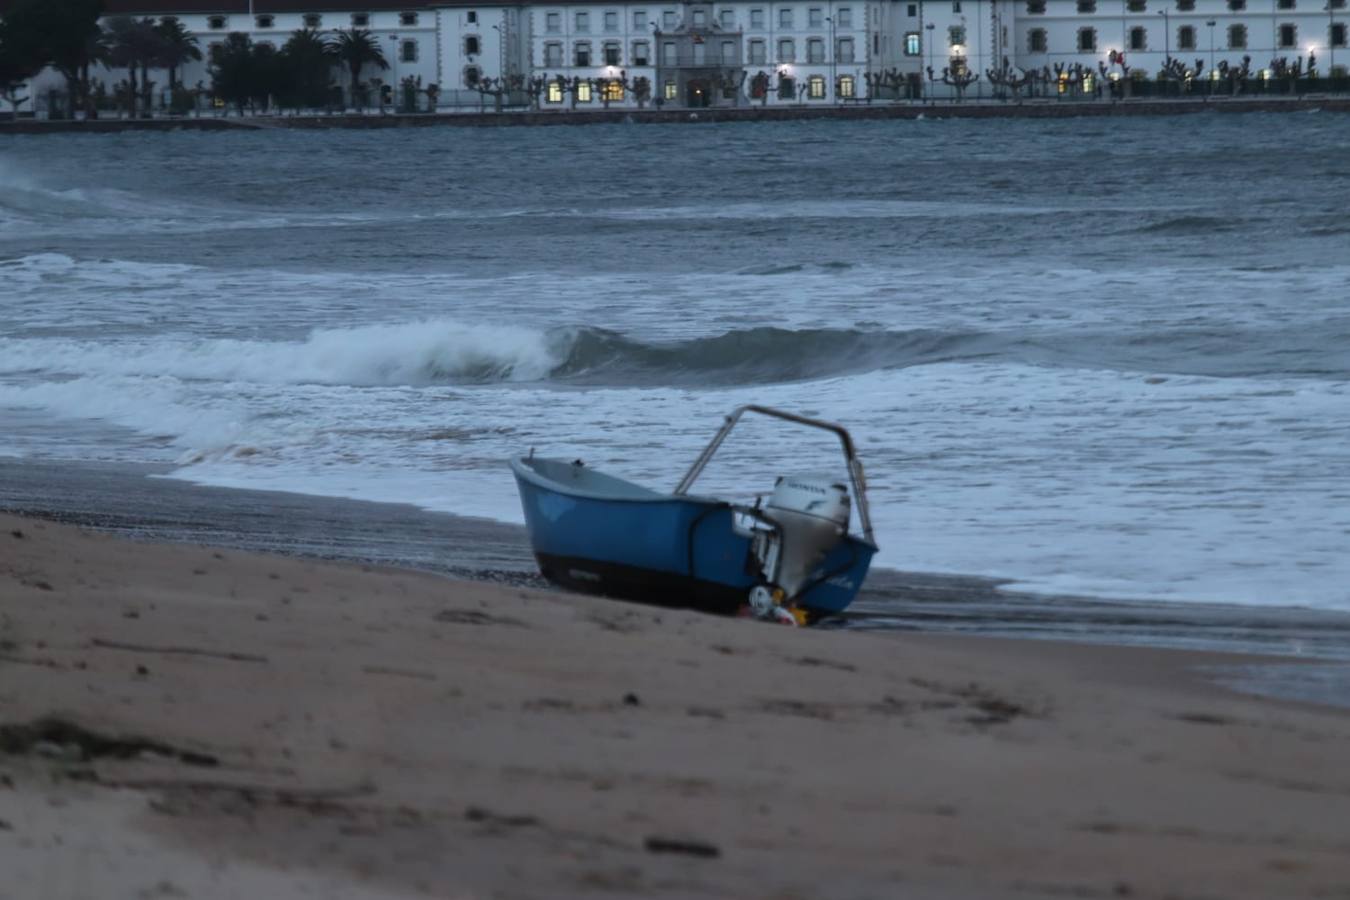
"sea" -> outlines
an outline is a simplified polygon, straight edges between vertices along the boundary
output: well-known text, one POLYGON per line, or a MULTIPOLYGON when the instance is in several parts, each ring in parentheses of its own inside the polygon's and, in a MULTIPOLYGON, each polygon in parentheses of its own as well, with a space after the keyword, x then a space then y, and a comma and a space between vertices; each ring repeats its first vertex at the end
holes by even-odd
MULTIPOLYGON (((0 455, 38 462, 154 464, 163 477, 207 485, 414 504, 428 510, 514 522, 523 520, 507 458, 529 453, 566 458, 660 489, 672 489, 732 408, 756 402, 842 423, 852 431, 866 467, 881 567, 991 577, 1034 595, 1350 610, 1350 116, 1312 112, 1031 120, 951 119, 565 127, 0 135, 0 455)), ((778 474, 843 472, 838 445, 830 435, 747 418, 698 482, 697 492, 747 499, 770 490, 778 474)))

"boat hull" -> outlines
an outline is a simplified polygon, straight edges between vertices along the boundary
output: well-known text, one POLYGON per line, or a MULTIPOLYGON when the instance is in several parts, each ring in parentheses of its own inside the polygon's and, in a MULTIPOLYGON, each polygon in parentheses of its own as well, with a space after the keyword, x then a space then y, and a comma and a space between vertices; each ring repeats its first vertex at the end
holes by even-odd
MULTIPOLYGON (((574 590, 648 603, 727 613, 739 611, 758 578, 748 537, 735 531, 732 505, 710 498, 662 494, 574 465, 553 460, 525 459, 512 461, 531 544, 545 579, 574 590)), ((854 599, 866 575, 875 546, 849 535, 828 554, 796 601, 813 619, 841 611, 854 599)))

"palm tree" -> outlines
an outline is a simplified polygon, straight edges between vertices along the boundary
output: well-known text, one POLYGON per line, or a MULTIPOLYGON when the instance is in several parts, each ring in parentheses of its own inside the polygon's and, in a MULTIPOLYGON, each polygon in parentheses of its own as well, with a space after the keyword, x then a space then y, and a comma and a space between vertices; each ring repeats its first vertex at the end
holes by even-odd
POLYGON ((350 74, 352 99, 353 106, 357 105, 357 99, 361 85, 360 76, 362 69, 369 64, 375 65, 381 70, 386 70, 390 67, 377 40, 373 39, 368 31, 353 27, 347 30, 336 30, 334 41, 331 45, 331 51, 334 58, 345 64, 350 74))
POLYGON ((317 107, 327 104, 333 58, 330 44, 317 29, 303 28, 293 32, 281 51, 282 63, 289 87, 283 101, 295 107, 317 107))
POLYGON ((7 4, 3 16, 7 31, 16 47, 25 47, 24 55, 31 51, 64 76, 73 106, 87 97, 88 83, 87 71, 91 61, 100 61, 100 29, 98 21, 103 9, 103 0, 63 0, 59 3, 48 0, 17 0, 7 4))
POLYGON ((145 91, 144 114, 149 115, 149 88, 148 71, 150 66, 158 60, 165 43, 157 30, 154 20, 149 18, 136 19, 126 16, 119 16, 109 21, 108 28, 111 38, 110 64, 117 67, 125 67, 128 71, 128 105, 131 118, 136 117, 137 111, 138 84, 137 75, 139 69, 145 91))
POLYGON ((203 55, 198 45, 198 39, 188 31, 179 19, 173 16, 163 17, 156 29, 164 42, 159 63, 168 70, 170 91, 178 87, 178 70, 188 62, 202 60, 203 55))

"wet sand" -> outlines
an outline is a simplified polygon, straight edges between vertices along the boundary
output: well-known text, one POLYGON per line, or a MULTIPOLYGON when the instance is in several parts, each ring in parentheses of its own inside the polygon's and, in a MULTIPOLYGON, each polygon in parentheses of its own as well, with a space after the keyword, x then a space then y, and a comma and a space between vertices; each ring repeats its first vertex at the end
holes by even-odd
POLYGON ((909 633, 799 630, 416 572, 178 544, 134 542, 41 520, 0 515, 0 867, 0 898, 312 896, 573 897, 1337 897, 1350 891, 1350 711, 1230 693, 1199 671, 1257 663, 1256 658, 1202 652, 909 633))

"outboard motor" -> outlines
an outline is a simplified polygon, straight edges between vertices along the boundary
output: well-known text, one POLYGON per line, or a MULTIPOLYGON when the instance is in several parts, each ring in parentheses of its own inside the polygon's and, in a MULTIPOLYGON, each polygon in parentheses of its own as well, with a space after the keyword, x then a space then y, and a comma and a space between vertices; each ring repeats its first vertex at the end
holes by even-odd
POLYGON ((758 541, 757 553, 765 578, 782 591, 776 596, 763 585, 752 590, 750 600, 755 613, 763 617, 792 617, 779 603, 794 599, 806 585, 812 573, 824 558, 846 535, 850 514, 850 497, 845 486, 827 477, 807 476, 780 476, 771 495, 762 508, 763 517, 777 527, 772 539, 758 541))

